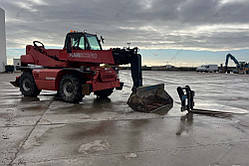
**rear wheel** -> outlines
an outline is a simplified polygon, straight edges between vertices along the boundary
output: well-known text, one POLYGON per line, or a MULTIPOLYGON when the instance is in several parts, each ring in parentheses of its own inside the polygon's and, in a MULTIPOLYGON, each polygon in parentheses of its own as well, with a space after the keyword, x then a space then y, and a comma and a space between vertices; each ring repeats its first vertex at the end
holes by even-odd
POLYGON ((70 74, 68 74, 63 76, 60 82, 59 90, 59 94, 63 100, 67 102, 76 103, 81 101, 84 95, 82 94, 82 90, 80 81, 78 77, 70 74))
POLYGON ((105 98, 109 96, 113 93, 113 88, 109 89, 99 91, 95 91, 94 94, 98 96, 98 97, 105 98))
POLYGON ((35 81, 31 72, 23 72, 23 73, 20 78, 20 89, 21 93, 25 96, 35 97, 40 94, 41 90, 38 89, 36 85, 35 81))

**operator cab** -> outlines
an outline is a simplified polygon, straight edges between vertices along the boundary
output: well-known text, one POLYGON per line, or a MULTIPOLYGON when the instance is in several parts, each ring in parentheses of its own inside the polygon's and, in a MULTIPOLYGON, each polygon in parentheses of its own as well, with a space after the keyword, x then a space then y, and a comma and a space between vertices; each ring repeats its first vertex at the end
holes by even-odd
POLYGON ((83 32, 71 32, 67 34, 65 42, 64 49, 66 49, 68 53, 71 53, 73 49, 74 50, 102 50, 101 43, 100 45, 100 41, 97 36, 98 35, 92 34, 91 34, 83 32))

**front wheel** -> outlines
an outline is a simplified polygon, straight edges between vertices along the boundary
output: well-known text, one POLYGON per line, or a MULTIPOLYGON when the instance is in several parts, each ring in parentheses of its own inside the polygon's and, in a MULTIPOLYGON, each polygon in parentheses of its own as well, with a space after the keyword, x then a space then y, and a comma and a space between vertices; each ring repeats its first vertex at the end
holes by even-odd
POLYGON ((67 102, 74 103, 80 102, 82 100, 83 96, 81 85, 80 81, 78 77, 70 74, 68 74, 63 76, 60 82, 59 90, 59 94, 62 99, 67 102))
POLYGON ((109 96, 113 93, 113 88, 109 89, 99 91, 95 91, 94 94, 98 96, 98 97, 105 98, 109 96))
POLYGON ((21 93, 25 96, 33 97, 37 97, 37 95, 39 95, 41 91, 41 90, 38 89, 36 85, 35 81, 31 72, 23 72, 23 74, 21 75, 19 84, 21 93))

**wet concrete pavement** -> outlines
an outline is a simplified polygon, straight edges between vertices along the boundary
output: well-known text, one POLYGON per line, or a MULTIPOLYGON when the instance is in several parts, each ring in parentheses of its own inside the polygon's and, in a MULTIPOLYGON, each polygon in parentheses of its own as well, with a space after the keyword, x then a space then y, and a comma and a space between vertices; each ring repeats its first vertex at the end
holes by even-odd
POLYGON ((127 106, 126 102, 130 94, 131 82, 129 71, 121 71, 120 76, 125 83, 124 90, 114 92, 110 98, 105 100, 98 100, 93 95, 85 97, 81 103, 77 104, 65 103, 55 98, 55 92, 45 91, 37 98, 23 98, 18 89, 12 87, 8 82, 14 79, 16 74, 0 74, 0 165, 56 165, 60 166, 67 165, 157 165, 175 166, 180 165, 225 165, 229 166, 236 165, 249 165, 249 130, 248 101, 249 77, 242 75, 208 74, 203 74, 191 72, 144 72, 145 84, 165 83, 167 91, 175 100, 174 106, 166 115, 162 115, 134 112, 127 106), (179 100, 176 91, 176 86, 183 86, 188 84, 196 91, 196 107, 237 113, 231 117, 221 118, 199 115, 193 115, 180 112, 179 100))

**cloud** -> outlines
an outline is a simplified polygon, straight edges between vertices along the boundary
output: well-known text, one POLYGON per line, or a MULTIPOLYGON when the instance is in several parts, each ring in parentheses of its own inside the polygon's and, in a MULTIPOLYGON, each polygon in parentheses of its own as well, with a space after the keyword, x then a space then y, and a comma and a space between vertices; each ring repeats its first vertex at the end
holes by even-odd
POLYGON ((65 34, 71 29, 82 31, 86 29, 93 33, 97 32, 102 34, 105 38, 105 48, 120 46, 127 46, 126 42, 131 42, 133 46, 137 46, 141 48, 159 48, 168 49, 172 48, 183 49, 210 50, 249 49, 248 41, 249 37, 249 1, 245 0, 136 0, 125 0, 121 1, 113 0, 55 0, 51 1, 47 0, 1 0, 0 4, 6 11, 7 46, 10 48, 24 48, 26 44, 31 44, 33 40, 39 40, 48 46, 63 46, 65 34))

